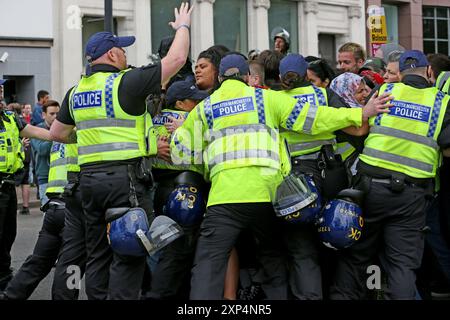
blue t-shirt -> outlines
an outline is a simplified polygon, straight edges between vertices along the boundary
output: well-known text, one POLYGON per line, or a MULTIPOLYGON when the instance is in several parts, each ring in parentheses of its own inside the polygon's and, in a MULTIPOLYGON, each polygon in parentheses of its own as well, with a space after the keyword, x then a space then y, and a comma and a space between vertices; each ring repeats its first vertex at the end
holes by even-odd
POLYGON ((43 110, 41 105, 38 103, 36 103, 33 109, 32 114, 31 120, 31 124, 34 125, 40 124, 43 120, 42 115, 43 110))
MULTIPOLYGON (((52 143, 51 141, 46 141, 32 138, 31 141, 32 151, 34 159, 35 169, 36 174, 39 184, 43 184, 48 183, 48 175, 50 167, 50 154, 52 143)), ((45 122, 41 122, 41 123, 36 126, 49 130, 45 122)))

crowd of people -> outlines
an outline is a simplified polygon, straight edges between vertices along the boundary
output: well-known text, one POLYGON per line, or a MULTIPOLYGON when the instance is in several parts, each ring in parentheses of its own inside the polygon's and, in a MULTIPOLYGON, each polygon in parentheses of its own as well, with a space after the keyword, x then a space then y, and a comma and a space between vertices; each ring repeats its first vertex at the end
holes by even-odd
POLYGON ((197 55, 194 67, 189 59, 191 8, 184 3, 175 11, 174 36, 161 41, 159 62, 141 67, 128 66, 124 48, 134 44, 135 37, 118 37, 108 32, 98 32, 88 39, 85 52, 89 64, 84 77, 68 91, 61 103, 50 99, 47 91, 38 92, 38 106, 12 104, 1 107, 0 153, 0 300, 28 299, 43 278, 55 267, 51 298, 57 300, 78 298, 80 287, 68 285, 74 266, 85 276, 87 298, 94 300, 117 299, 317 300, 322 299, 430 299, 450 292, 450 218, 448 172, 450 149, 450 95, 450 58, 442 54, 426 55, 418 50, 408 50, 397 44, 384 44, 373 57, 368 58, 362 45, 349 42, 338 48, 337 69, 324 59, 289 52, 289 34, 283 29, 273 37, 274 50, 251 50, 247 55, 216 44, 197 55), (20 213, 28 214, 29 178, 33 170, 45 219, 33 252, 13 275, 10 251, 16 235, 17 200, 14 185, 22 187, 23 203, 20 213), (163 223, 167 238, 176 235, 155 253, 151 247, 159 243, 152 228, 161 216, 171 218, 163 223), (368 286, 368 268, 375 265, 381 269, 381 285, 368 286))

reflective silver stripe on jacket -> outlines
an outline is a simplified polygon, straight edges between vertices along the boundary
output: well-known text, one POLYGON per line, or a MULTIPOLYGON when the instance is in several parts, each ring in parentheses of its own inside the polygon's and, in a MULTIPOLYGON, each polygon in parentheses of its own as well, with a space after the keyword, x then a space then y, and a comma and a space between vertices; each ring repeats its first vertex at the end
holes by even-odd
POLYGON ((67 159, 65 158, 59 158, 59 159, 52 161, 51 160, 50 167, 63 166, 67 164, 67 159))
POLYGON ((381 134, 410 141, 425 145, 437 150, 439 147, 437 143, 434 139, 427 137, 415 134, 401 130, 388 127, 380 126, 373 126, 370 130, 371 133, 377 134, 381 134))
POLYGON ((0 156, 0 160, 1 162, 5 162, 6 161, 6 157, 4 156, 0 156))
POLYGON ((67 164, 71 164, 76 165, 78 164, 78 158, 76 157, 66 157, 67 164))
POLYGON ((336 144, 336 140, 334 139, 330 139, 332 140, 320 140, 308 142, 301 143, 289 144, 289 150, 292 152, 307 150, 325 145, 331 145, 336 144))
POLYGON ((268 133, 276 143, 277 139, 278 131, 263 124, 249 124, 246 125, 233 126, 221 129, 209 130, 206 138, 205 139, 209 142, 215 139, 233 135, 237 134, 250 133, 257 133, 261 132, 268 133))
POLYGON ((303 127, 303 131, 306 133, 311 134, 314 121, 318 110, 318 106, 316 105, 310 105, 309 109, 306 116, 305 122, 303 127))
POLYGON ((47 188, 54 187, 65 187, 67 185, 68 181, 66 180, 52 180, 48 182, 47 188))
POLYGON ((137 125, 135 120, 120 119, 108 118, 110 119, 99 119, 82 121, 78 123, 77 124, 77 129, 80 130, 90 129, 97 128, 112 127, 133 128, 137 125))
POLYGON ((224 153, 218 155, 212 159, 209 163, 210 171, 215 166, 224 162, 229 161, 241 159, 258 158, 273 160, 279 162, 280 160, 279 155, 276 153, 271 151, 265 150, 251 149, 246 150, 241 150, 224 153))
POLYGON ((402 156, 397 155, 387 152, 365 147, 362 154, 379 159, 389 161, 398 164, 404 165, 410 167, 430 173, 433 173, 433 165, 414 159, 409 158, 402 156))
POLYGON ((341 154, 341 155, 353 148, 353 147, 350 143, 346 143, 346 144, 341 146, 337 148, 336 152, 337 154, 341 154))
POLYGON ((122 151, 127 150, 139 150, 139 145, 136 143, 120 142, 118 143, 110 143, 100 144, 88 146, 80 146, 78 147, 78 151, 79 155, 87 155, 102 152, 122 151))

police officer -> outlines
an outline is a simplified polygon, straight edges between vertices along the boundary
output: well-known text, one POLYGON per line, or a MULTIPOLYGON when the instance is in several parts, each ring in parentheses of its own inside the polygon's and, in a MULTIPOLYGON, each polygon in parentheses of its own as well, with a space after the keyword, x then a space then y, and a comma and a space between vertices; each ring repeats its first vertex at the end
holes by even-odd
POLYGON ((16 171, 23 167, 23 162, 24 156, 21 150, 21 144, 20 137, 37 138, 39 139, 50 140, 50 135, 48 130, 29 125, 16 117, 15 113, 1 109, 0 112, 0 290, 4 290, 7 284, 12 279, 11 260, 10 251, 16 235, 17 227, 17 200, 14 182, 14 175, 16 171))
POLYGON ((51 147, 50 156, 50 165, 46 195, 49 199, 43 208, 45 214, 41 230, 32 254, 28 257, 14 277, 9 283, 4 293, 5 297, 10 300, 24 300, 29 298, 38 285, 50 272, 56 261, 61 247, 64 224, 65 212, 65 204, 62 198, 62 194, 67 183, 67 165, 66 148, 64 144, 54 142, 51 147))
POLYGON ((222 299, 224 290, 224 279, 229 254, 242 230, 250 229, 256 237, 265 274, 271 277, 262 285, 268 299, 285 299, 287 295, 285 267, 280 251, 279 240, 276 236, 275 216, 271 202, 277 186, 282 180, 280 145, 278 130, 280 126, 287 129, 318 134, 325 130, 335 130, 352 125, 361 126, 362 116, 373 115, 385 107, 380 105, 387 101, 385 96, 375 103, 371 102, 365 109, 345 109, 325 108, 302 102, 280 93, 246 86, 249 70, 245 58, 236 54, 229 54, 222 59, 219 71, 221 87, 197 106, 190 114, 182 126, 178 128, 171 142, 171 152, 173 161, 180 157, 187 164, 202 163, 202 155, 205 150, 205 166, 212 184, 209 195, 207 212, 201 226, 191 281, 191 299, 222 299))
POLYGON ((288 52, 290 47, 290 36, 288 32, 283 28, 278 27, 273 30, 273 33, 275 33, 273 37, 274 45, 274 50, 279 52, 283 54, 283 55, 287 55, 288 52))
POLYGON ((189 49, 189 35, 191 10, 186 2, 180 8, 175 10, 175 21, 170 24, 176 31, 173 43, 166 57, 158 64, 127 70, 127 62, 124 48, 134 44, 135 37, 116 37, 107 32, 96 33, 88 40, 85 53, 92 67, 90 75, 83 77, 79 83, 66 94, 59 116, 52 127, 51 134, 56 140, 67 143, 78 142, 78 162, 81 168, 80 177, 80 186, 82 197, 82 205, 86 221, 86 239, 87 253, 86 278, 86 290, 90 299, 137 299, 145 267, 145 257, 133 257, 112 253, 107 240, 107 226, 105 222, 105 213, 108 208, 131 207, 140 206, 146 210, 147 214, 151 214, 151 192, 152 182, 148 156, 157 155, 168 158, 169 150, 167 142, 158 142, 158 149, 152 126, 151 115, 146 111, 145 98, 152 93, 159 93, 161 85, 166 83, 185 63, 189 49), (78 131, 72 131, 76 125, 78 131))
MULTIPOLYGON (((321 196, 320 201, 316 204, 319 209, 323 205, 322 201, 333 198, 337 193, 348 186, 347 174, 341 158, 335 154, 336 148, 336 134, 332 131, 325 131, 319 134, 311 135, 290 131, 282 131, 281 135, 288 142, 292 165, 292 171, 296 174, 304 174, 311 177, 321 196)), ((319 263, 319 245, 313 219, 304 212, 299 215, 287 215, 283 224, 283 233, 289 258, 289 280, 291 292, 296 299, 322 299, 321 270, 319 263)), ((308 68, 308 64, 300 54, 290 54, 280 61, 280 76, 284 94, 295 98, 302 102, 307 102, 319 106, 348 107, 333 90, 315 87, 305 80, 308 68)), ((363 128, 349 128, 342 131, 352 134, 364 134, 368 128, 367 122, 363 128)))
POLYGON ((62 236, 62 243, 54 273, 52 289, 52 300, 74 300, 78 299, 79 291, 79 283, 85 271, 86 261, 85 226, 85 220, 81 205, 82 201, 79 185, 79 179, 80 167, 78 164, 78 150, 76 144, 65 144, 65 150, 67 165, 67 184, 64 189, 63 195, 65 206, 65 215, 64 228, 62 236), (68 287, 68 283, 73 284, 68 287), (69 278, 74 279, 71 282, 69 278))
MULTIPOLYGON (((203 167, 199 165, 175 165, 160 159, 155 159, 153 173, 157 186, 155 192, 154 203, 155 213, 159 215, 164 214, 175 220, 183 229, 184 235, 162 250, 157 265, 152 273, 151 290, 146 296, 153 299, 188 298, 190 276, 197 240, 199 226, 203 216, 205 207, 204 198, 208 191, 206 183, 203 178, 203 167), (201 192, 201 196, 193 194, 192 202, 185 207, 186 191, 178 188, 182 184, 194 187, 197 194, 201 192), (177 210, 179 215, 170 216, 173 210, 177 210)), ((207 97, 209 93, 200 90, 190 81, 179 81, 172 84, 167 91, 167 103, 168 107, 153 119, 158 135, 167 137, 170 142, 171 134, 185 119, 198 102, 207 97)))
POLYGON ((368 267, 379 252, 383 253, 383 266, 388 276, 388 286, 385 294, 388 299, 414 299, 416 295, 415 270, 419 268, 423 252, 426 211, 432 197, 434 188, 433 183, 441 158, 441 149, 446 155, 450 146, 450 110, 448 106, 450 97, 430 86, 427 77, 427 59, 422 52, 414 50, 404 52, 400 58, 401 83, 391 83, 383 85, 378 91, 381 93, 391 92, 395 99, 390 113, 370 119, 370 133, 365 142, 364 150, 359 157, 358 172, 355 181, 355 187, 366 192, 365 202, 363 209, 365 222, 361 238, 354 246, 343 252, 338 265, 335 282, 331 290, 331 299, 363 299, 366 287, 368 267))

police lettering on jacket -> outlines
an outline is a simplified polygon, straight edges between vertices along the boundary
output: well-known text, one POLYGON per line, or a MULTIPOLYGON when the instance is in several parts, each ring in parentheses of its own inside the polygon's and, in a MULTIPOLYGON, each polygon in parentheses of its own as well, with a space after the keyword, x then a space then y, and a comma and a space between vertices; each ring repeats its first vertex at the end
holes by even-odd
POLYGON ((314 94, 304 94, 300 95, 297 95, 293 97, 299 100, 303 103, 310 103, 308 104, 316 105, 315 96, 314 94))
POLYGON ((213 117, 216 118, 248 112, 255 111, 252 97, 246 97, 242 98, 224 101, 217 103, 212 106, 213 112, 213 117))
POLYGON ((77 93, 73 95, 73 108, 76 109, 95 107, 100 107, 102 104, 102 92, 103 91, 100 90, 96 91, 89 91, 77 93))
POLYGON ((389 115, 414 120, 425 122, 429 122, 431 108, 429 107, 412 103, 403 101, 394 100, 391 102, 395 105, 390 110, 389 115))
MULTIPOLYGON (((164 125, 164 124, 169 122, 169 116, 174 117, 172 118, 178 119, 180 118, 180 114, 172 112, 162 112, 162 113, 158 115, 153 118, 153 124, 156 125, 164 125)), ((188 113, 186 112, 185 118, 187 118, 188 113)))

